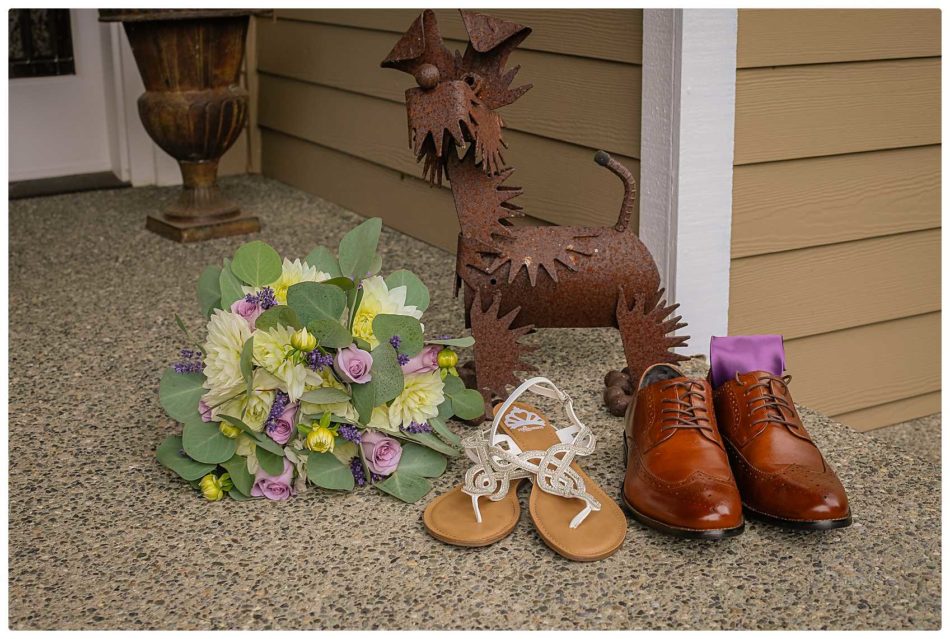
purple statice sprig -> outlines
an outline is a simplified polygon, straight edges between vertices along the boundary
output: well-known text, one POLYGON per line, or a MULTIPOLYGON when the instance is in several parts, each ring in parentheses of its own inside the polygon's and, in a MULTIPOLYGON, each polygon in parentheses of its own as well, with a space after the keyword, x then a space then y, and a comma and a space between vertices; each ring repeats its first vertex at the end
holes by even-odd
POLYGON ((432 433, 432 427, 427 423, 422 423, 412 422, 407 426, 400 426, 400 430, 407 434, 411 434, 432 433))
POLYGON ((398 350, 401 344, 401 338, 397 335, 392 335, 389 340, 389 342, 394 349, 398 350))
POLYGON ((337 430, 337 435, 343 439, 354 443, 358 445, 361 443, 361 436, 358 429, 350 424, 340 423, 337 430))
POLYGON ((201 352, 188 348, 181 348, 180 353, 181 361, 177 362, 172 366, 177 374, 199 373, 203 371, 204 365, 201 352))
POLYGON ((278 305, 273 289, 269 287, 263 287, 258 293, 254 294, 249 293, 245 297, 245 302, 256 304, 263 310, 267 310, 278 305))
POLYGON ((398 364, 401 366, 404 366, 409 363, 410 359, 411 359, 408 355, 402 354, 398 354, 397 357, 398 364))
POLYGON ((323 352, 318 348, 306 354, 307 365, 317 373, 325 367, 333 366, 333 356, 327 353, 323 352))
POLYGON ((362 487, 367 483, 365 471, 361 460, 358 456, 354 456, 350 463, 350 469, 355 481, 356 485, 362 487))
POLYGON ((269 432, 273 430, 276 426, 277 421, 283 413, 289 402, 289 395, 279 390, 277 390, 267 419, 265 421, 265 429, 269 432))

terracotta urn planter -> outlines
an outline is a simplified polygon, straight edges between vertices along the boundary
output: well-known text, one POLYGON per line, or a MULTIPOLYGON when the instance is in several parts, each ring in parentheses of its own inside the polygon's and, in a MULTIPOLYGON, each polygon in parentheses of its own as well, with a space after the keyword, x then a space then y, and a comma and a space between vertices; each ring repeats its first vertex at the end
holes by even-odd
POLYGON ((188 242, 255 232, 261 228, 258 218, 241 211, 238 204, 222 194, 216 181, 219 158, 235 143, 247 123, 248 92, 238 84, 250 14, 256 13, 248 10, 104 10, 100 11, 100 21, 122 21, 146 90, 138 100, 139 115, 148 134, 166 152, 178 161, 183 176, 183 186, 177 201, 158 214, 148 215, 146 229, 178 242, 188 242))

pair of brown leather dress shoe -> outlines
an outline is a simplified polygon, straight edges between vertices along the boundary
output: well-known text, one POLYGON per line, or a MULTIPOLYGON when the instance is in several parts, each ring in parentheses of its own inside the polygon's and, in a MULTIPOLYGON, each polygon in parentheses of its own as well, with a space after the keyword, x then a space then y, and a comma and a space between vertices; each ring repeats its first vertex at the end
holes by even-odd
POLYGON ((845 490, 802 424, 788 390, 788 377, 781 378, 765 372, 740 373, 714 390, 708 380, 690 379, 675 367, 658 363, 645 371, 624 419, 627 467, 622 494, 623 502, 639 522, 661 531, 683 537, 714 539, 740 534, 744 528, 743 506, 749 515, 782 526, 801 529, 829 529, 849 526, 852 520, 845 490))

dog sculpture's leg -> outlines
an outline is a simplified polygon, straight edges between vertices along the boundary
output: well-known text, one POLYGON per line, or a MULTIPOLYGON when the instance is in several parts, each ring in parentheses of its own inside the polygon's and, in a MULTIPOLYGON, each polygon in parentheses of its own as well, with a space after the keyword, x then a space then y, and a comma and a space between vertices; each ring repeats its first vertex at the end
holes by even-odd
POLYGON ((620 417, 624 414, 641 376, 647 367, 658 362, 674 363, 688 358, 671 350, 676 347, 685 345, 689 337, 672 335, 675 330, 685 327, 685 323, 680 323, 681 316, 669 317, 679 305, 667 306, 662 297, 664 290, 660 289, 650 296, 635 297, 628 302, 624 289, 619 287, 616 313, 616 320, 621 335, 627 366, 623 371, 610 371, 605 378, 604 401, 611 413, 620 417))
POLYGON ((520 344, 519 339, 533 329, 533 325, 513 326, 521 307, 514 309, 500 317, 501 294, 496 294, 488 308, 484 311, 483 300, 478 296, 472 301, 470 309, 470 320, 473 337, 475 338, 475 373, 477 388, 482 394, 486 403, 486 414, 490 414, 491 401, 496 397, 505 397, 507 386, 516 386, 521 382, 515 375, 515 370, 527 373, 536 372, 537 368, 522 361, 522 356, 535 348, 520 344))

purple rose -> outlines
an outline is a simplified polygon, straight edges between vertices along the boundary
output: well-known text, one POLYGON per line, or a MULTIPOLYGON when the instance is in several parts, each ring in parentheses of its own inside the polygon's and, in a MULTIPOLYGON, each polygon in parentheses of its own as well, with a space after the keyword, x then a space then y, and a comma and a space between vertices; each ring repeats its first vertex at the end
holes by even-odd
POLYGON ((265 311, 260 305, 254 302, 248 302, 245 298, 241 298, 233 303, 230 308, 231 311, 239 315, 246 320, 251 329, 255 330, 256 319, 265 311))
POLYGON ((200 399, 198 404, 199 412, 203 422, 212 422, 212 410, 203 399, 200 399))
POLYGON ((296 494, 296 490, 292 486, 292 479, 294 467, 288 459, 284 458, 284 469, 281 475, 277 476, 268 475, 262 468, 259 468, 255 476, 255 481, 251 491, 251 496, 258 497, 262 496, 270 500, 283 501, 296 494))
POLYGON ((371 472, 384 476, 388 476, 395 471, 401 458, 402 448, 398 441, 379 432, 370 430, 363 433, 360 444, 367 466, 371 472))
POLYGON ((438 355, 443 347, 438 345, 429 345, 424 347, 422 351, 412 358, 405 364, 401 366, 402 371, 404 375, 415 373, 427 373, 438 369, 438 355))
POLYGON ((358 348, 355 344, 351 344, 349 347, 339 350, 335 359, 334 368, 343 380, 353 383, 362 384, 369 382, 372 378, 370 372, 372 365, 372 358, 371 354, 358 348))
POLYGON ((269 437, 277 443, 282 445, 287 443, 293 434, 295 430, 297 412, 299 407, 297 403, 288 403, 283 412, 272 421, 266 428, 266 432, 269 437))

